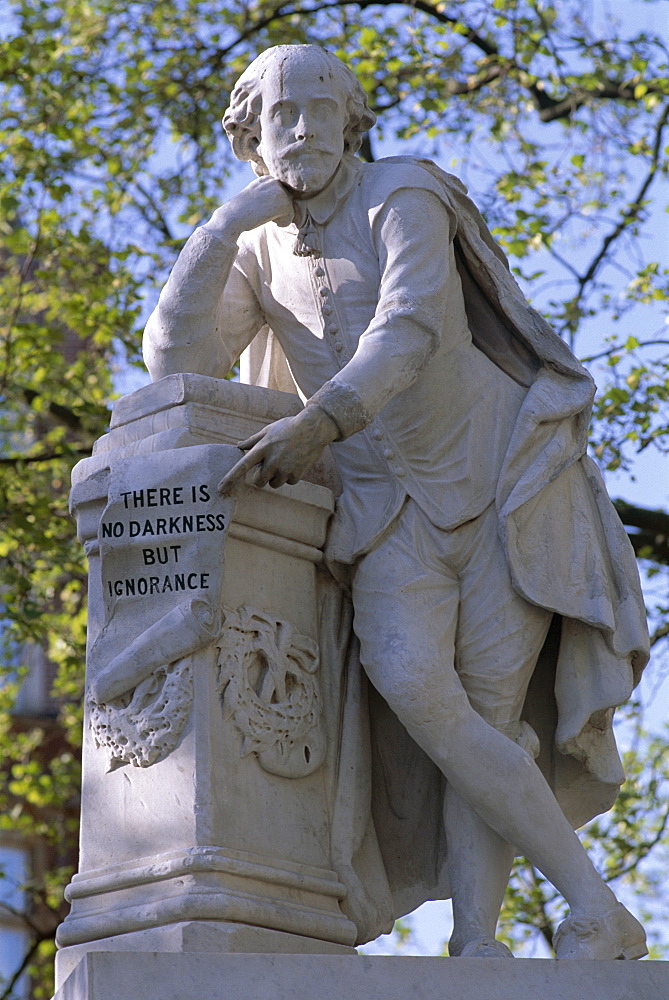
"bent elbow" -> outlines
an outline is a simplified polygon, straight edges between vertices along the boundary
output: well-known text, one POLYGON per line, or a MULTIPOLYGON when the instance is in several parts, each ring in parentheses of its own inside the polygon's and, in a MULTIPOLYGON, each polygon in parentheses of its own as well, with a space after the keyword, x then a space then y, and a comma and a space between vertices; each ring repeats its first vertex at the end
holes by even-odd
POLYGON ((213 330, 207 335, 203 335, 177 338, 162 317, 160 309, 156 309, 149 319, 145 328, 142 345, 143 359, 152 381, 156 381, 168 375, 185 372, 221 378, 226 375, 230 367, 230 361, 217 331, 213 330))

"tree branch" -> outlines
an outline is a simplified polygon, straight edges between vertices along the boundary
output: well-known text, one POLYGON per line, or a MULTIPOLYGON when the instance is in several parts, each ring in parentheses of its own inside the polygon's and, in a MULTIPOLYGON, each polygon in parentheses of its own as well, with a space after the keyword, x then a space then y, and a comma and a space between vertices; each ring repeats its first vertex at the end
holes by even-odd
POLYGON ((650 639, 650 644, 651 648, 658 642, 664 638, 669 635, 669 621, 663 625, 659 627, 651 634, 650 639))
MULTIPOLYGON (((627 82, 610 80, 596 84, 592 89, 578 88, 566 97, 559 100, 551 98, 538 84, 532 87, 528 87, 534 99, 536 93, 535 103, 539 112, 539 118, 544 123, 549 123, 561 119, 570 117, 581 107, 594 98, 607 100, 637 102, 640 98, 635 96, 634 87, 627 82)), ((665 93, 659 87, 648 87, 647 93, 665 93)))
MULTIPOLYGON (((370 7, 409 7, 442 25, 459 26, 464 30, 461 36, 464 42, 474 47, 495 63, 470 76, 465 83, 448 82, 445 88, 447 94, 457 96, 474 92, 505 74, 511 74, 529 94, 543 124, 562 119, 568 119, 581 107, 593 99, 638 102, 642 98, 635 95, 635 86, 627 80, 608 79, 595 83, 592 88, 580 87, 565 96, 553 97, 547 90, 545 82, 529 72, 514 59, 503 55, 495 41, 464 22, 462 18, 445 12, 441 3, 432 3, 427 0, 345 0, 332 0, 308 6, 297 3, 279 3, 266 14, 245 26, 233 41, 214 52, 208 61, 215 68, 224 65, 232 51, 257 34, 281 20, 296 16, 312 17, 319 13, 344 7, 356 7, 360 12, 370 7)), ((649 86, 645 93, 665 93, 660 87, 649 86)))
MULTIPOLYGON (((72 410, 53 401, 49 401, 47 405, 47 413, 56 420, 74 431, 79 431, 83 430, 81 417, 72 410)), ((25 388, 20 391, 29 407, 37 399, 41 398, 42 394, 29 388, 25 388)))
POLYGON ((617 868, 607 872, 605 877, 607 882, 624 876, 634 871, 642 860, 648 856, 651 852, 662 840, 669 821, 669 805, 663 811, 659 826, 654 836, 649 840, 645 841, 637 846, 635 850, 631 852, 634 856, 627 864, 618 866, 617 868))
POLYGON ((622 499, 615 499, 614 505, 624 524, 641 529, 654 532, 662 536, 669 537, 669 513, 659 509, 651 509, 630 504, 622 499))
POLYGON ((150 225, 157 228, 169 240, 173 242, 175 238, 160 207, 151 193, 145 189, 136 178, 133 182, 135 187, 144 198, 147 204, 143 204, 138 201, 136 203, 138 210, 146 222, 150 225), (149 205, 153 213, 153 219, 147 209, 147 205, 149 205))
MULTIPOLYGON (((624 346, 617 345, 596 354, 580 358, 581 363, 588 363, 618 354, 625 350, 624 346)), ((637 343, 635 349, 645 348, 650 346, 663 345, 669 346, 669 340, 663 339, 652 339, 637 343)))
MULTIPOLYGON (((598 83, 591 89, 579 87, 565 97, 555 98, 548 93, 544 82, 528 72, 514 60, 503 57, 497 45, 480 34, 474 29, 470 29, 463 37, 487 56, 502 60, 508 73, 512 71, 520 83, 529 93, 543 123, 549 123, 559 119, 569 118, 581 107, 593 98, 635 102, 641 99, 635 96, 635 87, 627 81, 607 80, 598 83)), ((425 13, 442 24, 464 24, 460 18, 445 14, 441 9, 441 5, 434 5, 423 0, 399 0, 425 13)), ((646 93, 665 93, 658 87, 649 87, 646 93)), ((388 0, 382 5, 389 6, 398 0, 388 0)), ((504 70, 500 64, 498 76, 504 70)))
POLYGON ((21 977, 26 971, 29 965, 36 953, 42 941, 49 939, 54 935, 50 934, 39 934, 34 937, 28 950, 24 956, 21 964, 13 974, 3 992, 0 996, 0 1000, 12 1000, 12 994, 14 989, 21 977))
MULTIPOLYGON (((616 225, 603 239, 600 248, 590 263, 587 269, 578 279, 578 290, 572 299, 567 303, 568 313, 572 316, 577 313, 588 285, 595 277, 601 266, 606 260, 610 248, 621 235, 638 217, 642 210, 645 198, 658 172, 662 150, 663 134, 669 118, 669 103, 657 122, 649 169, 636 194, 622 214, 616 225)), ((562 334, 570 329, 574 319, 568 319, 562 326, 562 334)))
POLYGON ((663 564, 669 564, 669 513, 661 510, 654 510, 629 504, 623 500, 617 498, 613 503, 624 525, 639 530, 628 532, 628 536, 634 548, 636 554, 663 564))
POLYGON ((77 456, 86 457, 91 454, 91 447, 81 447, 66 449, 68 450, 44 452, 32 455, 17 454, 6 456, 0 456, 0 466, 12 466, 17 467, 21 465, 52 461, 77 456))
POLYGON ((609 247, 620 235, 628 225, 637 218, 642 207, 645 196, 655 178, 658 168, 662 145, 662 138, 663 132, 669 118, 669 104, 658 121, 649 170, 638 191, 636 196, 630 204, 613 230, 604 238, 600 250, 580 280, 581 287, 585 286, 595 275, 606 255, 609 247))

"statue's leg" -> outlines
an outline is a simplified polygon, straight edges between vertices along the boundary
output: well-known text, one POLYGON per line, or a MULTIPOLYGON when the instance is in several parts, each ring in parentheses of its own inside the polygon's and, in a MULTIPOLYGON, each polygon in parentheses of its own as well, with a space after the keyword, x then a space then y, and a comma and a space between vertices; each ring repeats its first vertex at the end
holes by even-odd
MULTIPOLYGON (((525 736, 535 737, 531 730, 522 731, 519 723, 528 686, 552 618, 552 613, 528 604, 513 590, 504 553, 497 542, 495 510, 491 508, 480 520, 480 528, 458 560, 459 610, 455 644, 455 666, 471 705, 485 721, 509 737, 522 743, 525 736)), ((447 784, 444 814, 449 852, 449 872, 452 890, 454 928, 450 943, 451 955, 471 952, 492 957, 504 954, 504 946, 492 944, 516 849, 488 826, 452 785, 447 784)))
MULTIPOLYGON (((491 726, 473 709, 454 665, 454 631, 458 617, 459 577, 474 547, 487 549, 476 536, 479 527, 474 521, 453 532, 438 532, 409 501, 399 519, 378 545, 358 566, 353 579, 354 627, 361 644, 361 660, 368 675, 413 738, 434 761, 449 782, 486 824, 533 862, 566 898, 575 916, 595 919, 603 945, 595 957, 615 957, 636 948, 640 925, 616 903, 615 896, 598 875, 529 752, 491 726), (624 917, 615 916, 622 909, 624 917)), ((577 922, 565 931, 564 953, 572 943, 579 926, 577 922)), ((497 701, 509 700, 508 692, 502 691, 497 701)), ((587 948, 579 953, 587 958, 587 948)))
POLYGON ((500 957, 504 955, 503 945, 493 945, 498 918, 515 854, 514 848, 494 832, 477 814, 451 784, 447 784, 444 814, 448 848, 449 875, 451 884, 454 924, 449 946, 450 956, 459 955, 468 947, 476 948, 478 954, 500 957))

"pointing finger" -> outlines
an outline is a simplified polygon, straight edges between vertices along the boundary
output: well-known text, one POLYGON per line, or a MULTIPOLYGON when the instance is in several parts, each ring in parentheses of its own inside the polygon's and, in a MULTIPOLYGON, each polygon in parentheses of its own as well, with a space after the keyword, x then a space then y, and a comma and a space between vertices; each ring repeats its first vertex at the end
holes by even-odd
POLYGON ((224 496, 229 494, 234 486, 246 473, 249 470, 262 461, 262 455, 252 449, 230 469, 219 483, 218 488, 219 492, 224 496))

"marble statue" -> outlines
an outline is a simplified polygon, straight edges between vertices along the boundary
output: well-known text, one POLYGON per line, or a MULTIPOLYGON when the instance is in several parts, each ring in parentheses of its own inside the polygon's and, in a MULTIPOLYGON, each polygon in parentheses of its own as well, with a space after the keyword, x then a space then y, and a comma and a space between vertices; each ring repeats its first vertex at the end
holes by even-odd
MULTIPOLYGON (((558 958, 639 958, 646 953, 644 930, 597 874, 573 829, 611 805, 623 777, 611 729, 613 710, 627 699, 649 655, 644 610, 633 553, 585 445, 594 386, 589 375, 525 300, 463 184, 428 161, 406 155, 366 164, 354 156, 375 119, 353 74, 333 55, 312 45, 269 48, 248 67, 235 86, 223 122, 237 158, 250 161, 258 178, 218 209, 186 242, 145 331, 144 356, 153 380, 184 371, 222 379, 242 354, 242 380, 298 393, 305 406, 238 443, 243 455, 220 484, 224 496, 248 475, 257 487, 297 484, 328 450, 342 485, 325 551, 339 586, 350 589, 357 660, 368 680, 376 825, 386 873, 384 919, 357 919, 361 941, 421 899, 453 896, 452 956, 512 957, 494 933, 514 854, 524 854, 563 894, 571 910, 554 939, 558 958)), ((363 845, 353 866, 364 889, 349 890, 352 913, 357 891, 375 895, 363 845)))

